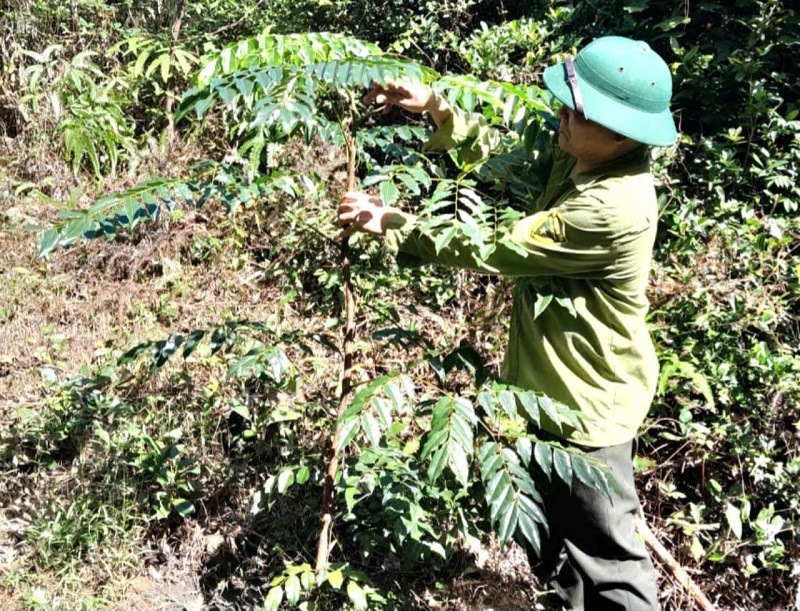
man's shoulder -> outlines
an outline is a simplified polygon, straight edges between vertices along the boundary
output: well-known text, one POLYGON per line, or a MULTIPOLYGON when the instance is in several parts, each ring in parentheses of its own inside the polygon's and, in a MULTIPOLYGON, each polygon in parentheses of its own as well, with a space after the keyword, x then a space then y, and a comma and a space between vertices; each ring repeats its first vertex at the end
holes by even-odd
POLYGON ((583 190, 583 194, 591 196, 599 200, 610 209, 618 209, 629 212, 641 211, 645 212, 648 207, 656 205, 655 179, 647 166, 641 166, 634 171, 629 171, 625 173, 615 173, 600 177, 583 190))
POLYGON ((620 235, 633 231, 639 232, 657 223, 657 201, 653 176, 647 169, 641 172, 611 175, 600 177, 563 200, 559 208, 562 215, 576 225, 588 230, 596 229, 612 235, 620 235))

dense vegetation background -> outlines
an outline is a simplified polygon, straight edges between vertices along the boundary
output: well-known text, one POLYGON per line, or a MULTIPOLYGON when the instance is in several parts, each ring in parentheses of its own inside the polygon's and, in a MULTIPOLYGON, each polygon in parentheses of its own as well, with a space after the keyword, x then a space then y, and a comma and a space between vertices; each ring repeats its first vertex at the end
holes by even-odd
MULTIPOLYGON (((198 73, 229 44, 254 36, 312 32, 345 33, 441 73, 475 77, 445 88, 457 104, 476 107, 500 125, 504 114, 478 94, 489 79, 516 84, 535 107, 548 101, 535 95, 543 67, 600 35, 619 34, 647 40, 672 66, 680 142, 655 158, 662 212, 648 319, 663 364, 657 398, 639 442, 637 465, 646 521, 720 609, 800 609, 800 428, 799 209, 800 17, 789 0, 684 1, 292 0, 3 0, 0 15, 0 256, 0 608, 252 608, 297 602, 322 608, 531 608, 537 588, 516 548, 501 550, 489 534, 491 521, 471 499, 483 485, 454 459, 431 479, 429 431, 448 407, 436 398, 472 394, 476 382, 497 374, 509 313, 509 283, 442 269, 399 270, 373 240, 355 241, 353 277, 359 296, 357 383, 386 422, 364 415, 343 465, 331 576, 315 586, 310 570, 318 533, 323 462, 337 399, 342 279, 332 214, 347 175, 344 145, 334 134, 339 97, 324 91, 315 114, 302 113, 248 124, 231 104, 248 91, 212 86, 227 108, 198 107, 198 73), (96 226, 66 224, 91 206, 114 220, 100 226, 113 240, 78 241, 96 226), (174 120, 183 93, 194 87, 191 111, 174 120)), ((386 117, 367 116, 359 176, 390 198, 427 191, 412 148, 425 140, 429 127, 395 111, 386 117)), ((693 600, 662 569, 661 590, 665 609, 695 609, 693 600)), ((452 403, 453 420, 475 416, 452 403)), ((540 132, 522 140, 547 142, 540 132)))

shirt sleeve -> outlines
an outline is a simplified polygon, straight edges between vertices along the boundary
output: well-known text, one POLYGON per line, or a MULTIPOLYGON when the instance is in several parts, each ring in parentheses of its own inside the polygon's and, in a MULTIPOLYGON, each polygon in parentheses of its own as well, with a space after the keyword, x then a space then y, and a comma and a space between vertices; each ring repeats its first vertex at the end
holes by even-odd
POLYGON ((423 149, 426 152, 441 152, 448 151, 457 147, 457 155, 462 163, 475 163, 487 157, 493 152, 497 151, 500 145, 500 136, 496 129, 489 126, 484 116, 479 114, 468 114, 455 107, 450 117, 439 129, 437 129, 423 149))
POLYGON ((483 273, 517 277, 556 276, 589 279, 609 278, 616 271, 617 261, 616 235, 605 216, 602 202, 590 194, 582 193, 568 199, 558 207, 530 215, 495 233, 493 251, 481 261, 476 245, 460 232, 437 252, 436 243, 439 236, 453 225, 444 225, 422 232, 418 218, 412 215, 404 214, 393 217, 386 239, 389 248, 398 253, 398 263, 404 266, 435 263, 467 269, 483 273))

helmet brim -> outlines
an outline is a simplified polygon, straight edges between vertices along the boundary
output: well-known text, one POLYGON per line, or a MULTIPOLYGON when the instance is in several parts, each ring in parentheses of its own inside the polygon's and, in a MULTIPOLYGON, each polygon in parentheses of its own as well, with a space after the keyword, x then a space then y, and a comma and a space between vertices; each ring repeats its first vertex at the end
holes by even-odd
MULTIPOLYGON (((579 77, 578 81, 586 118, 622 135, 639 142, 653 146, 668 146, 673 144, 677 137, 677 132, 671 112, 667 109, 659 112, 650 112, 635 108, 611 97, 594 87, 587 81, 579 77)), ((568 81, 564 64, 560 63, 545 69, 543 76, 544 84, 554 97, 574 111, 574 102, 568 81)))

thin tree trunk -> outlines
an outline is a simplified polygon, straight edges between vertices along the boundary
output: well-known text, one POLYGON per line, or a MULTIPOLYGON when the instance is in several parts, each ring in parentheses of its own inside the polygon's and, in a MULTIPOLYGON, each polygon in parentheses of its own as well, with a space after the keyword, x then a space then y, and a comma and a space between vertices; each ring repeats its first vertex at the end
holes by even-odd
MULTIPOLYGON (((341 247, 341 265, 343 277, 345 320, 343 343, 343 364, 341 378, 341 391, 337 413, 337 420, 335 430, 327 456, 322 505, 322 522, 316 560, 315 570, 319 572, 327 566, 330 552, 335 505, 334 492, 334 484, 339 462, 338 447, 342 424, 341 418, 347 408, 352 387, 352 373, 355 333, 355 300, 351 278, 350 257, 348 238, 344 237, 341 247)), ((348 172, 346 190, 351 192, 355 187, 355 176, 357 161, 356 141, 355 134, 357 127, 355 118, 351 115, 349 128, 346 133, 348 156, 348 172)))
MULTIPOLYGON (((165 109, 167 121, 167 129, 170 148, 175 140, 175 129, 173 113, 174 105, 176 94, 173 89, 169 89, 167 93, 167 97, 165 105, 165 109)), ((179 38, 182 26, 182 22, 185 12, 185 0, 178 0, 176 8, 176 15, 171 30, 173 44, 177 43, 179 38)))
POLYGON ((79 31, 80 22, 78 8, 77 4, 77 0, 71 0, 71 21, 72 29, 73 33, 77 35, 79 31))

